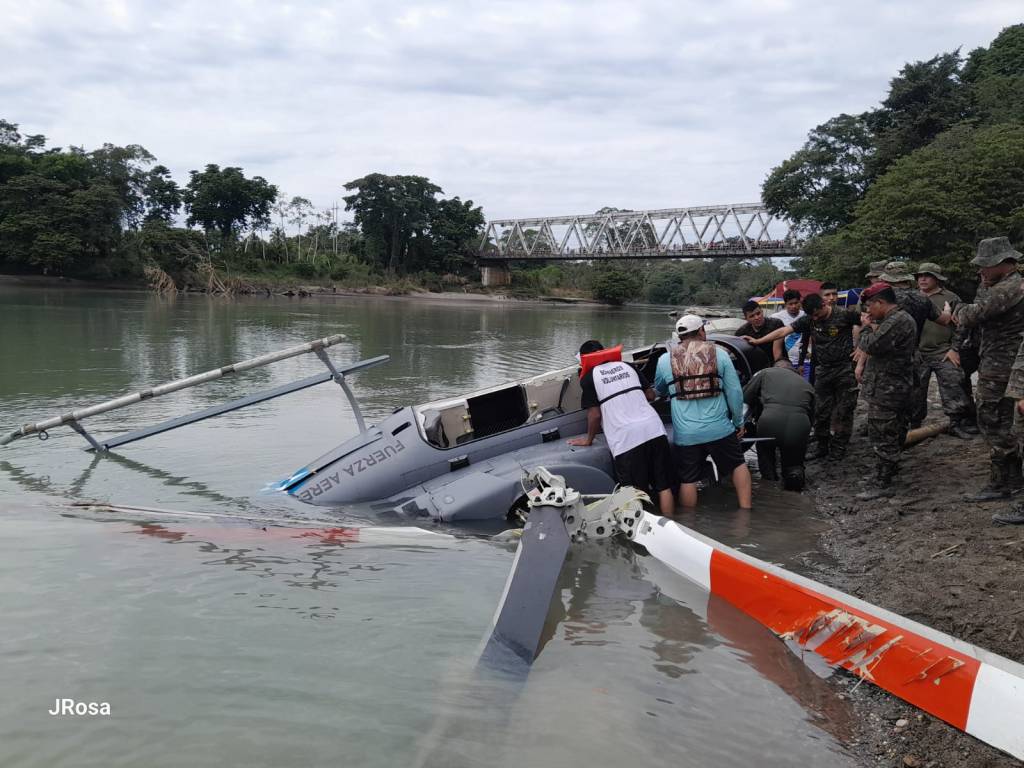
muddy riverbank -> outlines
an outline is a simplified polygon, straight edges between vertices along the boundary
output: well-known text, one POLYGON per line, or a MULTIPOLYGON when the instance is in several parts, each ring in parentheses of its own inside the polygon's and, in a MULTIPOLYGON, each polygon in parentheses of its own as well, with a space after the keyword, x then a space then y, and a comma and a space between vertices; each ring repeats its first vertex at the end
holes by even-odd
MULTIPOLYGON (((817 578, 855 596, 1019 662, 1024 662, 1024 529, 994 526, 989 518, 1007 503, 971 504, 961 501, 963 493, 985 484, 988 468, 987 448, 981 438, 965 441, 943 434, 906 450, 893 498, 865 503, 854 498, 873 474, 873 460, 866 435, 856 435, 846 461, 839 464, 812 462, 810 468, 818 509, 832 523, 822 538, 823 547, 836 561, 835 567, 822 571, 817 578)), ((1022 764, 873 687, 860 686, 851 694, 854 681, 846 675, 836 680, 843 696, 850 698, 859 714, 859 744, 854 750, 864 766, 959 766, 967 768, 1018 766, 1022 764)))

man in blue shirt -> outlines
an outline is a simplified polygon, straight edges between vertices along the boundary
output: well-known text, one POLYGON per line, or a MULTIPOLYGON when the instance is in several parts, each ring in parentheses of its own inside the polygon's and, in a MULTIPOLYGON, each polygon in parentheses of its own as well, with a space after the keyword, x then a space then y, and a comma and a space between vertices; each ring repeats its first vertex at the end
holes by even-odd
POLYGON ((654 382, 655 390, 662 396, 671 396, 674 450, 681 481, 681 504, 691 509, 697 504, 697 488, 707 457, 712 456, 720 476, 731 475, 741 509, 750 509, 752 500, 752 477, 745 463, 739 438, 743 435, 743 395, 738 376, 731 360, 725 350, 707 341, 702 317, 685 314, 676 325, 676 343, 669 343, 669 351, 659 359, 654 382))

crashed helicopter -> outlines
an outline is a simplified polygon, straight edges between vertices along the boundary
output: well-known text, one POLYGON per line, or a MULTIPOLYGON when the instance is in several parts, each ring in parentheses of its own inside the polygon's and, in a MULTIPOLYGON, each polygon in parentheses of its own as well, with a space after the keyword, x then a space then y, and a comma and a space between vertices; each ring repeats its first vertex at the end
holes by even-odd
MULTIPOLYGON (((582 409, 579 369, 574 365, 464 395, 397 409, 393 414, 303 467, 277 485, 279 489, 309 504, 334 506, 369 503, 374 510, 393 511, 410 518, 427 517, 449 523, 493 519, 521 519, 525 512, 525 494, 521 485, 522 474, 542 465, 585 494, 609 493, 616 485, 610 453, 602 437, 589 447, 569 446, 566 438, 587 432, 586 411, 582 409)), ((709 334, 708 338, 728 352, 743 383, 770 362, 766 354, 734 336, 709 334)), ((618 347, 610 351, 636 367, 652 382, 657 361, 667 348, 664 342, 624 353, 618 347)), ((669 402, 655 404, 670 431, 669 402)))
MULTIPOLYGON (((325 350, 345 340, 338 334, 167 383, 20 428, 0 439, 0 446, 34 433, 45 439, 49 429, 68 425, 86 439, 90 450, 101 452, 329 381, 339 383, 354 412, 359 433, 270 487, 309 504, 332 507, 367 505, 375 512, 391 512, 410 519, 429 518, 446 523, 522 520, 527 512, 526 496, 521 483, 522 474, 543 465, 584 494, 609 493, 615 486, 611 454, 601 436, 589 447, 569 446, 566 439, 587 432, 586 412, 582 407, 578 366, 573 365, 473 392, 417 405, 402 405, 378 424, 367 425, 346 377, 389 360, 386 355, 336 368, 325 350), (83 419, 230 375, 306 353, 315 354, 327 367, 323 373, 118 436, 96 438, 81 425, 83 419)), ((735 365, 741 384, 770 363, 767 354, 732 335, 709 333, 707 338, 726 351, 735 365)), ((667 351, 667 342, 658 342, 649 347, 619 353, 652 381, 659 357, 667 351)), ((668 401, 654 403, 670 432, 671 420, 668 401)))

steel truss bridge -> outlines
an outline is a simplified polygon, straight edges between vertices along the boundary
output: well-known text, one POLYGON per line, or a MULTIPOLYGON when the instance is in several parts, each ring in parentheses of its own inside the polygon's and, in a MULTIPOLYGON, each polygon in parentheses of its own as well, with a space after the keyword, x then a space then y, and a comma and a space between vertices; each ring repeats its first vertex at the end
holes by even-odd
POLYGON ((802 241, 788 222, 773 217, 761 203, 639 211, 616 210, 586 215, 488 221, 479 250, 480 262, 495 266, 515 260, 584 260, 638 258, 792 257, 798 254, 802 241))

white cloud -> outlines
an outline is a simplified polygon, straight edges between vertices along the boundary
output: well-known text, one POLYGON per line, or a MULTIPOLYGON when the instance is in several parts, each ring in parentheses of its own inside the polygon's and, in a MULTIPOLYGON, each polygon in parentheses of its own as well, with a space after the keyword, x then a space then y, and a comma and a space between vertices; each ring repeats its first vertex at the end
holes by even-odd
POLYGON ((0 44, 7 55, 0 76, 1 117, 21 124, 26 132, 47 134, 54 145, 143 144, 181 179, 209 162, 238 166, 326 207, 341 197, 341 184, 371 171, 426 174, 450 194, 476 200, 490 217, 588 212, 607 204, 637 208, 754 200, 767 171, 800 145, 808 129, 840 112, 858 112, 875 105, 901 64, 962 46, 964 51, 987 44, 1019 10, 1017 2, 983 0, 966 9, 954 2, 899 3, 865 0, 853 10, 845 4, 789 0, 590 2, 312 2, 290 5, 225 0, 220 3, 97 2, 77 4, 0 0, 0 44))

